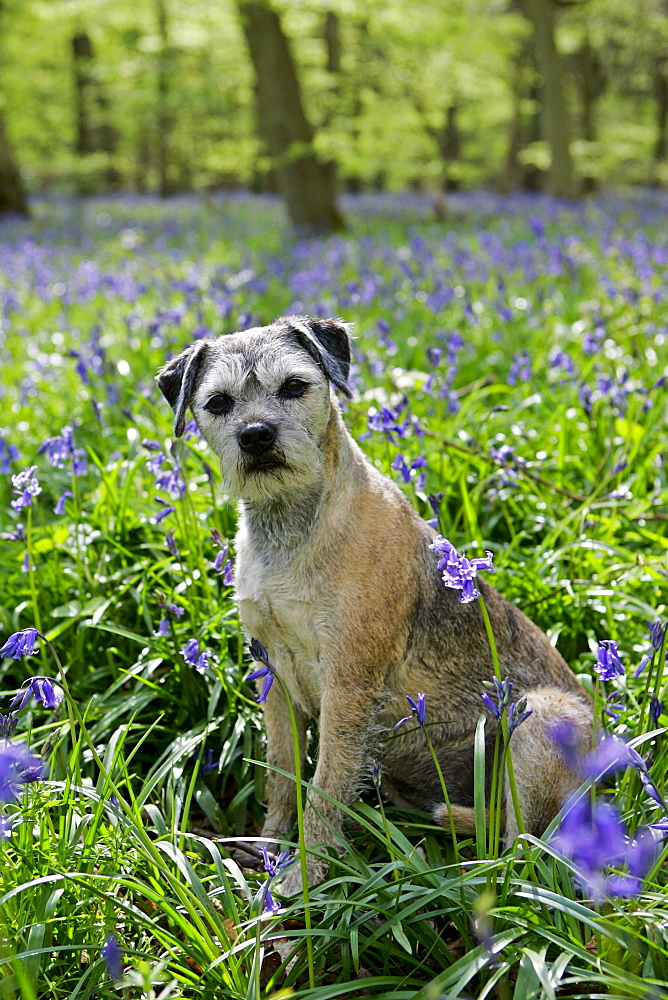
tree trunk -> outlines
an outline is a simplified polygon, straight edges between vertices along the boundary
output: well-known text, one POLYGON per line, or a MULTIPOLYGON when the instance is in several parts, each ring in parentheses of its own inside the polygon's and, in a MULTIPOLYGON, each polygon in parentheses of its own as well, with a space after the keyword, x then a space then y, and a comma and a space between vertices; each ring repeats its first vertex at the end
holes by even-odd
POLYGON ((28 215, 27 200, 20 173, 15 161, 5 130, 4 119, 0 116, 0 214, 15 214, 28 215))
POLYGON ((159 191, 160 197, 164 198, 174 193, 175 189, 170 176, 170 139, 172 127, 172 118, 170 106, 170 79, 172 67, 172 59, 169 43, 169 33, 167 0, 155 0, 155 10, 160 46, 157 56, 157 143, 156 147, 159 191))
POLYGON ((335 203, 335 164, 320 162, 314 151, 314 131, 305 114, 295 65, 277 14, 268 2, 260 0, 238 0, 241 21, 257 80, 259 126, 277 173, 279 184, 292 224, 298 231, 324 233, 343 228, 343 219, 335 203))
POLYGON ((75 151, 80 155, 85 155, 95 150, 93 130, 90 113, 91 93, 93 82, 91 70, 93 57, 93 51, 91 39, 87 32, 82 31, 75 34, 71 40, 73 60, 74 90, 76 125, 75 151))
POLYGON ((657 163, 663 163, 668 157, 668 57, 664 57, 657 59, 654 76, 654 89, 656 101, 656 137, 654 149, 654 158, 657 163))
POLYGON ((555 43, 554 32, 554 11, 553 0, 528 0, 527 7, 534 29, 534 42, 537 66, 542 78, 542 111, 541 115, 543 136, 551 148, 551 163, 548 175, 548 190, 554 197, 573 198, 576 192, 570 149, 570 124, 565 92, 562 62, 555 43))
MULTIPOLYGON (((585 37, 584 41, 576 55, 580 85, 582 121, 582 135, 586 142, 591 143, 596 142, 597 134, 595 112, 596 101, 601 91, 601 78, 600 65, 596 55, 592 49, 589 38, 585 37)), ((598 185, 595 177, 587 173, 583 178, 583 192, 592 193, 597 190, 598 185)))
POLYGON ((445 123, 439 134, 438 143, 443 163, 443 191, 448 192, 455 192, 459 190, 460 185, 458 180, 451 175, 450 168, 452 164, 458 162, 461 156, 461 139, 457 119, 458 107, 454 104, 449 104, 446 109, 445 123))

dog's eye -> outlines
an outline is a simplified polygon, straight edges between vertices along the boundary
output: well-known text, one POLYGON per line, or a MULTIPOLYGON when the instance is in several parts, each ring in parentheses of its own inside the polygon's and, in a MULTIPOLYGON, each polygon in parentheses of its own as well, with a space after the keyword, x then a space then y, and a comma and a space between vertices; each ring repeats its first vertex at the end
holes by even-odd
POLYGON ((279 393, 282 397, 288 399, 297 398, 305 394, 309 387, 309 384, 300 378, 295 377, 286 381, 280 388, 279 393))
POLYGON ((234 400, 227 393, 222 394, 216 394, 211 397, 205 405, 204 409, 216 415, 221 415, 229 413, 234 404, 234 400))

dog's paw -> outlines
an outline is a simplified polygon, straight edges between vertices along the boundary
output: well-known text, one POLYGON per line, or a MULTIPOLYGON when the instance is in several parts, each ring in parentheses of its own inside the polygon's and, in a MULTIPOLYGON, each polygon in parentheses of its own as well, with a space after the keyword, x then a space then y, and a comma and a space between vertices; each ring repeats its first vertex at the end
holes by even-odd
MULTIPOLYGON (((293 863, 286 871, 284 876, 275 888, 282 895, 288 897, 303 893, 302 871, 298 854, 293 863)), ((325 879, 328 873, 328 863, 308 855, 306 864, 307 878, 309 887, 316 885, 325 879)))

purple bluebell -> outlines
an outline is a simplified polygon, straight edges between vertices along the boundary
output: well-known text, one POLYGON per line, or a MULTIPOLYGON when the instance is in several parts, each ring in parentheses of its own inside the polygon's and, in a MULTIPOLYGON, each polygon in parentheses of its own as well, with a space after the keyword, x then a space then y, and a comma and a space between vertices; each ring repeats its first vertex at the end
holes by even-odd
POLYGON ((399 721, 392 729, 397 729, 413 718, 415 718, 419 726, 424 729, 426 722, 426 695, 423 693, 419 693, 416 701, 409 696, 406 696, 410 709, 410 714, 399 721))
POLYGON ((210 653, 207 651, 200 651, 200 646, 197 639, 193 638, 187 642, 185 647, 180 651, 186 663, 195 668, 196 672, 203 673, 210 668, 209 660, 210 653))
POLYGON ((32 499, 41 493, 42 489, 39 485, 36 475, 37 466, 34 465, 27 468, 16 475, 12 476, 12 483, 15 492, 19 493, 18 497, 11 501, 11 507, 17 511, 32 506, 32 499))
POLYGON ((647 772, 647 766, 644 760, 636 750, 619 737, 615 735, 608 735, 601 739, 597 746, 584 760, 581 765, 580 772, 583 777, 602 778, 630 766, 641 772, 647 772))
POLYGON ((0 802, 14 802, 18 797, 22 786, 41 777, 45 765, 41 759, 30 754, 23 744, 7 744, 0 748, 0 802))
POLYGON ((382 781, 382 775, 383 767, 382 762, 378 760, 374 760, 372 764, 372 781, 376 788, 380 789, 382 781))
POLYGON ((655 727, 658 727, 659 723, 659 719, 663 711, 663 702, 656 695, 652 695, 650 698, 649 710, 650 716, 655 727))
POLYGON ((41 676, 35 676, 28 679, 12 700, 9 706, 9 711, 19 711, 33 698, 39 703, 43 704, 45 708, 53 709, 64 699, 59 690, 55 689, 52 682, 49 678, 41 676))
POLYGON ((563 718, 554 722, 547 727, 548 734, 558 747, 568 767, 577 774, 580 770, 581 764, 581 755, 579 733, 577 725, 569 719, 563 718))
POLYGON ((64 512, 67 499, 73 497, 73 493, 66 490, 58 499, 54 507, 53 511, 55 515, 60 515, 64 512))
POLYGON ((224 583, 229 586, 233 581, 233 564, 229 554, 229 545, 225 544, 217 554, 211 566, 214 571, 223 573, 224 583))
POLYGON ((260 696, 256 699, 258 703, 266 703, 268 695, 271 689, 275 676, 275 669, 268 659, 268 653, 266 649, 256 638, 252 638, 248 648, 252 659, 263 664, 263 666, 255 670, 245 678, 248 681, 264 678, 260 696))
POLYGON ((60 434, 47 439, 38 449, 38 454, 45 454, 48 462, 55 468, 63 468, 68 461, 72 461, 72 471, 75 476, 84 475, 87 470, 87 461, 84 450, 75 447, 72 427, 68 425, 62 429, 60 434))
POLYGON ((6 443, 4 439, 0 436, 0 473, 5 474, 9 473, 11 470, 11 463, 18 460, 20 456, 18 450, 14 445, 6 443))
POLYGON ((664 636, 668 622, 662 622, 658 616, 653 621, 650 626, 650 640, 653 650, 658 652, 661 648, 663 642, 664 636))
POLYGON ((101 956, 105 963, 109 977, 114 980, 118 980, 122 978, 122 953, 117 938, 113 933, 109 933, 101 950, 101 956))
POLYGON ((171 529, 166 533, 165 540, 168 549, 173 558, 179 561, 181 558, 180 553, 174 538, 174 530, 171 529))
POLYGON ((635 840, 630 839, 620 814, 610 803, 596 799, 592 805, 591 795, 583 795, 566 804, 566 813, 552 841, 553 846, 563 855, 571 860, 579 869, 575 876, 582 889, 589 892, 595 900, 601 901, 608 895, 628 896, 638 894, 642 886, 642 879, 649 869, 656 855, 656 843, 650 831, 637 830, 635 840), (628 868, 628 875, 610 875, 610 868, 628 868))
POLYGON ((604 682, 611 681, 617 676, 624 675, 624 669, 621 663, 618 652, 618 645, 616 641, 608 639, 600 641, 598 649, 597 659, 594 669, 604 682))
POLYGON ((637 668, 634 670, 633 675, 634 678, 638 678, 640 676, 652 659, 652 654, 645 654, 641 659, 637 668))
POLYGON ((0 715, 0 737, 9 743, 17 727, 18 721, 18 714, 9 712, 7 715, 0 715))
POLYGON ((0 533, 0 539, 4 541, 25 541, 25 534, 23 522, 18 522, 15 529, 13 531, 9 532, 0 533))
POLYGON ((461 591, 460 603, 469 603, 480 597, 480 592, 472 583, 478 572, 485 571, 493 572, 492 555, 491 551, 486 551, 486 558, 475 558, 470 560, 465 556, 459 556, 454 546, 439 534, 429 547, 440 557, 436 568, 442 571, 443 582, 446 587, 461 591))
POLYGON ((411 475, 412 470, 422 469, 426 467, 428 463, 424 456, 420 455, 408 465, 405 460, 403 454, 399 453, 393 462, 391 468, 395 471, 399 471, 403 482, 408 483, 414 482, 419 490, 424 486, 425 475, 422 472, 415 481, 411 475))
POLYGON ((532 375, 531 359, 527 351, 522 351, 514 355, 509 373, 507 379, 509 385, 515 385, 518 381, 525 382, 530 382, 532 375))
POLYGON ((282 852, 274 859, 271 858, 266 847, 262 844, 261 849, 263 857, 263 866, 269 877, 263 887, 263 913, 276 914, 281 908, 280 904, 275 900, 271 892, 271 882, 286 868, 293 864, 295 858, 290 856, 289 852, 282 852))
POLYGON ((214 759, 214 752, 212 748, 208 748, 206 754, 201 763, 201 770, 205 773, 207 773, 217 769, 220 763, 219 759, 214 759))
POLYGON ((155 524, 159 524, 168 516, 176 511, 176 507, 161 498, 156 496, 153 500, 164 508, 156 514, 153 520, 155 524))
POLYGON ((162 618, 159 623, 158 629, 153 632, 154 635, 160 637, 166 637, 171 634, 171 630, 170 623, 168 618, 162 618))
POLYGON ((173 603, 160 602, 159 606, 178 618, 182 617, 186 610, 183 607, 173 603))
POLYGON ((43 638, 40 632, 35 627, 30 627, 10 635, 0 650, 0 657, 11 657, 15 659, 20 659, 26 655, 31 655, 35 653, 35 643, 38 637, 43 638))

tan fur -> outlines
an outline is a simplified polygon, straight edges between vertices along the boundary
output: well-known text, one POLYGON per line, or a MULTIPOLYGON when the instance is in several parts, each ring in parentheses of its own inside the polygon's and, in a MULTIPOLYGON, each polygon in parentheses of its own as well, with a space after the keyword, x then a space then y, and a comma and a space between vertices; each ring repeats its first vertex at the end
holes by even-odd
MULTIPOLYGON (((421 520, 398 488, 371 465, 345 429, 335 396, 329 390, 326 350, 322 364, 289 338, 306 336, 318 321, 287 318, 268 327, 212 342, 208 365, 188 401, 205 437, 220 457, 224 482, 241 500, 236 573, 237 598, 244 629, 262 642, 289 692, 298 722, 302 760, 306 751, 307 719, 318 719, 320 746, 313 786, 324 795, 311 794, 305 817, 306 844, 337 845, 342 816, 328 800, 351 803, 368 775, 372 758, 382 759, 388 793, 398 802, 430 808, 447 829, 449 822, 423 732, 410 723, 394 734, 393 725, 407 713, 406 695, 425 694, 430 734, 443 768, 458 830, 473 833, 472 786, 473 734, 482 710, 483 682, 493 676, 493 665, 479 605, 461 605, 455 592, 443 588, 429 544, 435 533, 421 520), (249 473, 238 457, 238 429, 264 417, 276 426, 287 469, 275 475, 269 472, 249 473), (276 399, 277 385, 295 371, 311 385, 304 398, 284 404, 276 399), (212 390, 235 393, 235 409, 223 422, 204 409, 212 390)), ((557 812, 564 796, 578 785, 548 735, 549 723, 568 717, 576 725, 584 753, 592 726, 589 701, 565 663, 538 628, 485 583, 479 583, 491 618, 503 672, 514 680, 514 698, 526 694, 533 713, 511 738, 525 829, 539 835, 557 812)), ((265 708, 268 764, 294 773, 292 738, 287 708, 279 685, 274 683, 265 708)), ((268 770, 265 836, 279 838, 289 833, 295 817, 295 781, 268 770)), ((300 888, 298 865, 291 867, 283 886, 289 893, 300 888)), ((309 882, 323 877, 325 867, 309 855, 309 882)), ((507 839, 516 834, 515 815, 507 805, 507 839)), ((493 737, 495 720, 488 718, 487 732, 493 737)), ((176 371, 177 360, 160 377, 176 371)))

